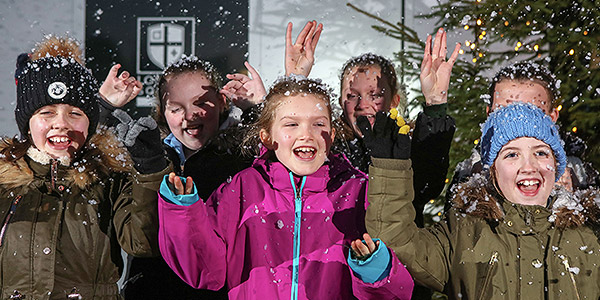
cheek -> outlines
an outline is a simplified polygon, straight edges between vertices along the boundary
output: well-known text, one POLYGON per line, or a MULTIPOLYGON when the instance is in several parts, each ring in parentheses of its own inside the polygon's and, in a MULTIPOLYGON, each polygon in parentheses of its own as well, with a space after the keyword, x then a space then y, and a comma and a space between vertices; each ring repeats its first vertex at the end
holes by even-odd
POLYGON ((182 114, 175 114, 167 112, 164 114, 165 118, 165 119, 170 129, 171 128, 178 127, 181 123, 183 119, 182 116, 182 114))

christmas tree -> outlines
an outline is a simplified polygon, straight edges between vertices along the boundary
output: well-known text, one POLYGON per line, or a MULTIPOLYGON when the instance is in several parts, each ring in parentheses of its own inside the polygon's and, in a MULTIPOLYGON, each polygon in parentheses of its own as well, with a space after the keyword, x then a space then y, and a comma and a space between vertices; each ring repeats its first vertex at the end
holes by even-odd
MULTIPOLYGON (((585 140, 588 146, 585 159, 593 163, 596 169, 600 168, 600 136, 596 133, 600 128, 600 49, 600 1, 579 0, 573 1, 549 0, 545 1, 481 0, 450 0, 433 7, 431 13, 420 17, 435 20, 438 27, 443 27, 448 31, 463 31, 461 36, 468 36, 463 45, 464 56, 454 66, 449 94, 450 114, 457 120, 457 130, 451 152, 451 169, 459 161, 466 158, 479 135, 479 124, 485 120, 484 103, 479 96, 487 94, 488 78, 482 75, 485 70, 495 71, 508 60, 531 60, 548 67, 556 76, 560 83, 561 98, 554 104, 560 111, 559 124, 563 130, 571 131, 585 140)), ((381 22, 381 26, 373 26, 376 30, 403 41, 408 45, 397 53, 396 58, 400 65, 400 73, 408 78, 417 79, 424 45, 412 30, 399 22, 393 23, 370 14, 353 5, 347 4, 358 11, 381 22)))

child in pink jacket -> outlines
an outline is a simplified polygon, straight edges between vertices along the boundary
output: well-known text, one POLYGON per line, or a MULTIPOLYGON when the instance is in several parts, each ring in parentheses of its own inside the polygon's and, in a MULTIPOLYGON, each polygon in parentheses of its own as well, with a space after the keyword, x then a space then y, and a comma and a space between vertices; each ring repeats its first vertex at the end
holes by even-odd
POLYGON ((332 127, 329 89, 316 80, 288 77, 275 84, 265 100, 265 106, 251 137, 260 137, 263 147, 260 155, 250 168, 243 170, 218 188, 205 203, 200 201, 191 178, 182 180, 173 174, 163 180, 160 193, 159 208, 160 229, 159 234, 160 251, 171 268, 185 281, 194 287, 217 290, 226 285, 231 299, 410 299, 413 283, 411 276, 393 253, 380 241, 374 244, 366 234, 366 245, 356 241, 366 232, 364 220, 366 208, 367 178, 365 174, 355 169, 343 156, 333 155, 329 152, 335 131, 332 127), (356 252, 347 250, 353 240, 356 252), (368 254, 359 257, 355 253, 368 254))

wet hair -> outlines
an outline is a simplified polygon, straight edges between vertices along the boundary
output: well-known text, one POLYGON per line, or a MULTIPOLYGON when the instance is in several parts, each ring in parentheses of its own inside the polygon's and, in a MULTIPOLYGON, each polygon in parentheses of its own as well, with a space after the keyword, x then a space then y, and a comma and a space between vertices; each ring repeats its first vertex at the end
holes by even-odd
POLYGON ((380 67, 383 79, 387 82, 391 89, 393 95, 398 94, 399 86, 396 73, 394 66, 391 61, 384 57, 373 53, 365 53, 355 57, 350 58, 344 65, 340 74, 340 105, 342 105, 341 100, 343 93, 342 89, 344 79, 354 67, 359 67, 359 72, 361 67, 367 67, 376 66, 380 67))
POLYGON ((529 61, 521 61, 505 67, 498 71, 491 81, 489 92, 489 99, 488 106, 491 110, 493 104, 494 94, 497 83, 507 80, 522 82, 527 81, 533 81, 539 84, 545 88, 550 99, 549 108, 552 109, 557 102, 560 96, 558 88, 560 84, 559 83, 549 69, 537 63, 529 61))
MULTIPOLYGON (((187 73, 199 73, 205 76, 210 81, 211 86, 215 88, 217 92, 220 91, 223 85, 223 80, 220 74, 214 66, 210 62, 202 60, 195 56, 189 56, 183 55, 182 58, 168 66, 161 74, 157 82, 156 95, 157 102, 155 108, 155 119, 163 131, 170 132, 164 115, 166 102, 166 97, 169 81, 176 76, 187 73)), ((229 107, 225 107, 226 111, 229 107)))
POLYGON ((330 102, 334 97, 332 93, 332 89, 318 79, 310 79, 303 76, 296 75, 292 75, 287 77, 283 77, 277 80, 270 89, 263 104, 264 106, 259 117, 250 129, 242 144, 244 150, 247 154, 254 153, 258 153, 258 147, 260 143, 260 131, 264 129, 271 134, 270 130, 275 119, 276 112, 279 107, 287 97, 302 95, 311 95, 316 97, 324 102, 330 119, 330 125, 332 125, 332 110, 330 102))

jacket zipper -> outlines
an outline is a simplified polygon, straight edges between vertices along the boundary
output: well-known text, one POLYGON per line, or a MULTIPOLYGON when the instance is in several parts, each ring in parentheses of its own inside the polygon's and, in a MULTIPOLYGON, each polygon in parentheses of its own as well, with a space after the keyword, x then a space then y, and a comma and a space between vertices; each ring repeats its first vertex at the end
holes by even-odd
POLYGON ((570 276, 571 281, 573 285, 574 290, 578 300, 580 300, 580 296, 578 291, 577 286, 574 275, 573 274, 570 270, 570 265, 568 261, 568 258, 565 256, 562 261, 562 262, 565 267, 567 272, 570 276))
POLYGON ((487 289, 491 281, 492 273, 496 264, 498 261, 498 251, 494 251, 491 256, 489 261, 485 279, 484 278, 484 283, 481 289, 481 291, 480 295, 477 299, 484 299, 484 296, 487 289))
POLYGON ((10 209, 3 223, 3 225, 0 231, 0 248, 3 244, 4 236, 9 222, 14 214, 17 206, 22 197, 21 195, 20 195, 15 198, 11 204, 10 209))
POLYGON ((51 190, 53 191, 55 188, 56 179, 58 171, 58 160, 52 159, 51 162, 51 168, 50 172, 51 178, 51 190))
POLYGON ((292 279, 291 296, 291 300, 297 300, 298 298, 299 267, 300 243, 301 213, 302 209, 302 200, 301 202, 302 193, 306 180, 306 176, 302 176, 301 186, 297 192, 296 187, 294 181, 293 173, 289 172, 290 180, 294 191, 295 217, 294 225, 293 248, 293 260, 292 279))

